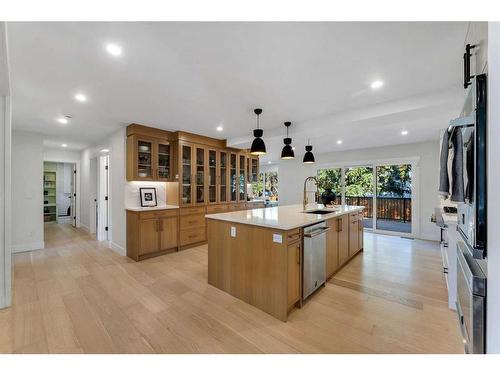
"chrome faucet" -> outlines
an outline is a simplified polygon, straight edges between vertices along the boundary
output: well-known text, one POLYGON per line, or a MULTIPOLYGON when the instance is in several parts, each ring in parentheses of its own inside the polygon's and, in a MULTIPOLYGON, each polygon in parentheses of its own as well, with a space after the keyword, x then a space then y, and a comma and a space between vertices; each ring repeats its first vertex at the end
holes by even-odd
POLYGON ((307 194, 306 187, 307 189, 307 183, 309 180, 313 180, 315 183, 316 187, 315 198, 315 202, 318 202, 319 195, 319 191, 318 182, 317 178, 313 176, 309 176, 311 177, 307 177, 304 182, 303 197, 303 210, 305 211, 308 203, 307 194))

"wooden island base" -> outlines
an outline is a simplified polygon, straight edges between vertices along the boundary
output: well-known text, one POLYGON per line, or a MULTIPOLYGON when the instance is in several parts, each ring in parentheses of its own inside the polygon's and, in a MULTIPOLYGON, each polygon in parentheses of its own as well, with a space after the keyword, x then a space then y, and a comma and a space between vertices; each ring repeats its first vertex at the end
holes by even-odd
MULTIPOLYGON (((288 230, 283 230, 222 220, 207 218, 208 256, 208 283, 258 308, 283 321, 287 320, 288 313, 295 307, 302 303, 302 285, 303 231, 301 227, 288 230)), ((326 225, 331 228, 327 235, 325 267, 327 280, 362 249, 362 215, 355 212, 325 220, 326 225)))

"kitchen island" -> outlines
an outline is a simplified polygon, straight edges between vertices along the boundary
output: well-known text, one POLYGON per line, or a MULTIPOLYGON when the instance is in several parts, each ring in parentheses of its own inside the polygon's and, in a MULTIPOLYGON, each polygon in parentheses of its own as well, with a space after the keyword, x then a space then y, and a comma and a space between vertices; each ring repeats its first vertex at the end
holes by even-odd
POLYGON ((208 234, 208 283, 262 310, 283 321, 287 321, 287 315, 296 306, 303 304, 304 246, 304 229, 312 225, 324 222, 326 236, 324 258, 326 279, 330 277, 344 265, 363 248, 362 211, 364 207, 358 206, 336 206, 332 208, 325 208, 321 206, 311 207, 304 211, 301 204, 206 215, 208 234))

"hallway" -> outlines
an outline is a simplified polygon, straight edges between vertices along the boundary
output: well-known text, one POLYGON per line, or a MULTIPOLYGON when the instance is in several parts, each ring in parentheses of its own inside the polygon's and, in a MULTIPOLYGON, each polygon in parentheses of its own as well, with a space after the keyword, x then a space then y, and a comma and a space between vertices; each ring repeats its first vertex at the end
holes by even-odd
POLYGON ((46 227, 46 250, 14 254, 13 282, 14 286, 13 307, 0 311, 0 353, 33 353, 463 353, 463 348, 455 314, 447 308, 445 287, 438 247, 433 243, 365 233, 365 250, 329 281, 302 309, 292 312, 286 324, 207 284, 207 249, 206 245, 137 263, 112 251, 94 240, 85 232, 67 225, 53 224, 46 227))

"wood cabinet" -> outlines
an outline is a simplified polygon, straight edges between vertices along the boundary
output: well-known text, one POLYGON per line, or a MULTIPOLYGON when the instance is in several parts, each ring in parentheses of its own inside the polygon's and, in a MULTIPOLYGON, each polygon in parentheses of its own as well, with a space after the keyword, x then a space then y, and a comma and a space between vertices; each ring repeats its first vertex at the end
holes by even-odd
POLYGON ((361 250, 363 249, 364 245, 364 236, 363 217, 361 211, 358 218, 358 249, 361 250))
POLYGON ((301 298, 301 251, 302 243, 299 236, 294 242, 288 244, 287 249, 287 293, 288 309, 291 309, 301 298))
POLYGON ((229 177, 229 171, 228 167, 229 161, 229 156, 227 151, 218 151, 218 174, 219 184, 217 188, 218 192, 218 203, 227 203, 229 200, 229 183, 228 185, 229 177))
POLYGON ((339 267, 339 227, 341 224, 341 218, 334 218, 332 219, 326 220, 326 225, 329 229, 326 234, 326 259, 325 259, 326 277, 328 279, 335 273, 339 267))
POLYGON ((170 210, 159 210, 139 212, 127 210, 127 256, 137 261, 168 252, 177 250, 178 246, 178 209, 170 210))
POLYGON ((358 214, 356 213, 354 214, 350 214, 348 215, 349 225, 349 257, 351 257, 356 254, 359 250, 359 225, 358 214))
POLYGON ((205 220, 206 209, 203 205, 199 207, 184 208, 180 208, 179 234, 180 232, 180 247, 184 248, 192 245, 201 243, 206 241, 206 218, 205 220))
POLYGON ((338 259, 339 259, 338 263, 339 267, 344 265, 350 258, 349 253, 349 224, 348 215, 344 215, 338 218, 338 252, 339 254, 338 259))
POLYGON ((238 202, 247 202, 247 194, 246 190, 247 182, 247 170, 246 172, 247 159, 246 154, 241 151, 238 155, 238 202))
POLYGON ((172 137, 172 133, 134 124, 127 127, 127 181, 173 181, 175 178, 174 161, 175 158, 172 137))
POLYGON ((229 152, 229 171, 228 175, 229 181, 229 195, 228 202, 234 202, 234 203, 238 201, 238 180, 237 182, 238 174, 238 154, 235 152, 229 152))
POLYGON ((247 179, 248 183, 258 182, 259 166, 259 161, 258 157, 251 155, 249 156, 248 156, 246 161, 247 165, 247 179))

